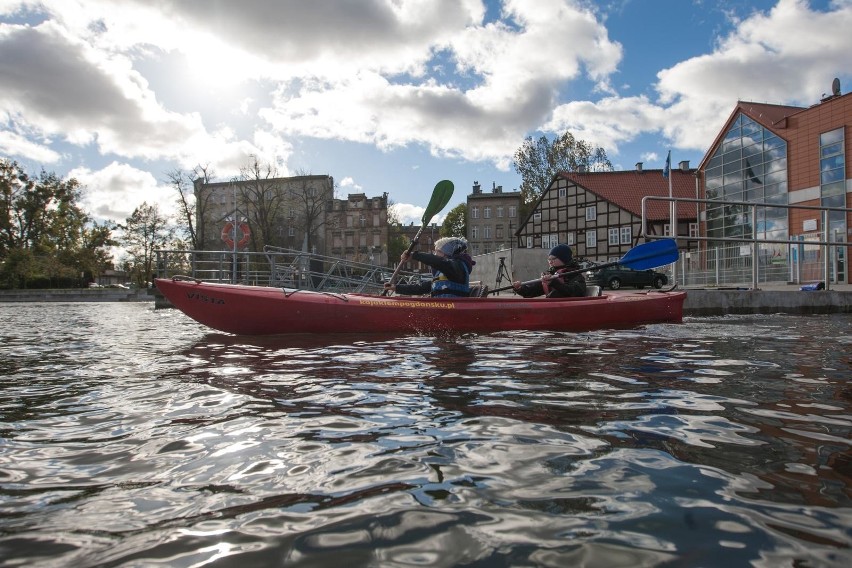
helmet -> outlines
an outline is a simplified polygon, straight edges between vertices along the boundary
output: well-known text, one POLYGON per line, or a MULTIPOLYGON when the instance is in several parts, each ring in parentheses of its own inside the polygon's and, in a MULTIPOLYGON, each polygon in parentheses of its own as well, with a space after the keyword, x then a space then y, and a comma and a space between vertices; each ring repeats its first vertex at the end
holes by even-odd
POLYGON ((459 237, 445 237, 436 241, 434 246, 436 250, 439 250, 448 256, 452 256, 466 252, 468 244, 466 240, 459 237))

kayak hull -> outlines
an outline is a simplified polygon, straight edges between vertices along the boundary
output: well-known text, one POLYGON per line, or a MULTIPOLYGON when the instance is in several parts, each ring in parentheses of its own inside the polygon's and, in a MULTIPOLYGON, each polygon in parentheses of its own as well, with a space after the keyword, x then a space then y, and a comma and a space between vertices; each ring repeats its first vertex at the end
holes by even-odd
POLYGON ((266 287, 211 283, 175 278, 156 280, 156 287, 173 306, 201 324, 223 332, 241 335, 262 335, 318 333, 451 333, 532 330, 581 331, 604 328, 623 328, 652 323, 681 322, 686 292, 661 292, 657 291, 614 293, 593 297, 549 299, 545 298, 526 299, 516 296, 494 296, 482 298, 442 298, 329 293, 266 287))

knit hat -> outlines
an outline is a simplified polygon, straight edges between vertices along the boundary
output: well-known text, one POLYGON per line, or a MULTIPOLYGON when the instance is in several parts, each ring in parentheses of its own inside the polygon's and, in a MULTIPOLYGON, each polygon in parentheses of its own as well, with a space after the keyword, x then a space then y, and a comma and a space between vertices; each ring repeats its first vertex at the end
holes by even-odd
POLYGON ((566 265, 571 263, 572 259, 572 253, 571 248, 567 245, 563 244, 559 244, 551 249, 549 255, 557 258, 561 260, 566 265))
POLYGON ((457 237, 445 237, 435 241, 434 248, 441 251, 448 256, 458 255, 467 250, 467 242, 465 239, 457 237))

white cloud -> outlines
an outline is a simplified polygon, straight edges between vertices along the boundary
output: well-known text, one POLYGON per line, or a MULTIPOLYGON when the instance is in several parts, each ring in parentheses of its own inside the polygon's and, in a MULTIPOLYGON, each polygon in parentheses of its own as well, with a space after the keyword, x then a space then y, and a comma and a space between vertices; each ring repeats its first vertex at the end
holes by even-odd
POLYGON ((114 162, 99 171, 93 171, 86 168, 78 168, 69 172, 68 178, 76 178, 84 188, 81 203, 83 208, 99 221, 110 220, 123 223, 144 201, 151 205, 157 204, 162 215, 173 215, 177 212, 175 202, 178 197, 173 188, 160 184, 151 174, 128 165, 114 162))
POLYGON ((4 128, 0 132, 0 151, 3 155, 20 156, 33 161, 41 163, 56 163, 60 158, 60 154, 48 147, 49 141, 42 143, 37 142, 25 136, 4 128))
POLYGON ((847 0, 835 2, 833 11, 823 13, 810 10, 805 0, 781 0, 769 13, 757 13, 739 22, 732 33, 722 38, 713 53, 689 59, 659 73, 658 88, 661 104, 666 106, 665 122, 659 124, 676 145, 685 148, 706 149, 738 100, 806 106, 817 103, 822 94, 829 91, 832 78, 843 72, 850 78, 849 55, 852 51, 852 3, 847 0))
POLYGON ((353 190, 357 192, 363 192, 363 187, 359 184, 355 183, 354 178, 346 176, 339 183, 340 188, 343 188, 349 190, 353 190))
MULTIPOLYGON (((662 134, 680 149, 705 150, 739 99, 785 104, 813 105, 829 89, 832 77, 852 80, 847 56, 852 50, 852 0, 834 0, 827 12, 813 11, 805 0, 779 0, 774 9, 731 21, 731 31, 718 38, 713 51, 672 65, 657 74, 657 100, 650 95, 622 96, 611 80, 624 60, 623 45, 611 38, 605 20, 590 3, 577 0, 503 0, 498 18, 486 20, 482 0, 363 0, 353 4, 334 0, 253 0, 211 3, 206 0, 0 0, 0 14, 13 16, 0 25, 0 151, 44 163, 62 162, 66 147, 81 154, 95 151, 112 164, 95 172, 89 163, 74 171, 89 178, 97 216, 122 220, 145 198, 163 191, 153 176, 141 170, 148 163, 168 162, 188 170, 197 164, 210 165, 221 180, 236 174, 251 156, 276 165, 283 176, 301 138, 331 139, 373 145, 385 151, 413 146, 425 147, 434 156, 493 164, 505 171, 524 136, 537 131, 557 134, 569 129, 576 137, 604 147, 613 156, 645 134, 662 134), (565 93, 589 82, 597 89, 578 100, 565 99, 565 93), (23 5, 32 12, 27 20, 17 10, 23 5)), ((419 222, 423 209, 400 205, 408 221, 419 222)), ((654 162, 658 147, 641 154, 654 162)), ((350 172, 337 172, 345 181, 350 172)))
MULTIPOLYGON (((393 212, 397 217, 400 222, 404 225, 413 225, 417 227, 421 227, 423 214, 425 213, 425 207, 417 206, 405 203, 393 203, 390 207, 393 212)), ((441 225, 445 216, 439 213, 434 216, 430 221, 430 225, 433 223, 441 225)))

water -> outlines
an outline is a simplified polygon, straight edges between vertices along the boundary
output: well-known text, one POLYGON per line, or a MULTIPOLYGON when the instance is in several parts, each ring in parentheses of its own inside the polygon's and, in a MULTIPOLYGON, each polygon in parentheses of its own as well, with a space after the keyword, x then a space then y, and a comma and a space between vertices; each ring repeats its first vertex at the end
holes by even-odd
POLYGON ((688 319, 684 324, 588 333, 507 333, 461 337, 350 337, 247 339, 212 333, 173 310, 154 310, 149 304, 0 304, 0 563, 4 566, 483 566, 847 566, 852 558, 852 386, 852 316, 771 316, 688 319))

